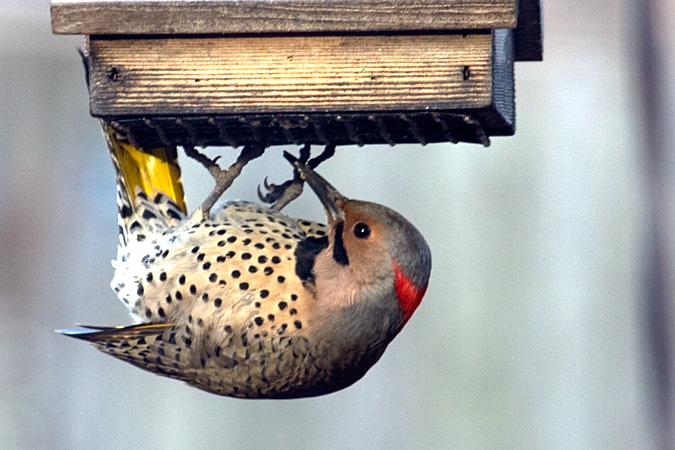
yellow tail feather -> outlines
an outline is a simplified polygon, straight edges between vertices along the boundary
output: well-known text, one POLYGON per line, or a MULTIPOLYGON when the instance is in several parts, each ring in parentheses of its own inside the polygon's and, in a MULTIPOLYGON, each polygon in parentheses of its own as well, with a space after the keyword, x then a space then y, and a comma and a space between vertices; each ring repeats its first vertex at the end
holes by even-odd
POLYGON ((117 163, 128 198, 132 204, 136 196, 136 186, 140 187, 148 196, 152 196, 155 189, 160 190, 173 200, 183 213, 187 214, 180 168, 178 164, 176 147, 162 147, 151 149, 142 149, 135 147, 131 144, 120 139, 117 133, 110 127, 104 124, 104 132, 112 154, 117 163))

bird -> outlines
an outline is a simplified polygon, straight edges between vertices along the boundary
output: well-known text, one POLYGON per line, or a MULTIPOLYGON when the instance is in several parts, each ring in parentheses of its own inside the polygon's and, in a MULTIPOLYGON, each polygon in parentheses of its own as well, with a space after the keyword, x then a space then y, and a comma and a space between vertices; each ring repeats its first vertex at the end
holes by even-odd
MULTIPOLYGON (((213 394, 239 398, 278 399, 312 397, 335 392, 356 383, 373 366, 413 314, 427 290, 431 268, 431 250, 421 233, 402 215, 383 205, 345 197, 308 164, 306 158, 298 159, 284 152, 300 182, 307 183, 317 196, 326 213, 327 224, 289 217, 276 208, 246 201, 231 201, 214 208, 211 199, 187 216, 182 197, 182 187, 174 153, 164 151, 159 167, 168 174, 162 190, 150 183, 139 185, 138 166, 122 167, 120 159, 128 150, 110 128, 105 133, 117 172, 120 242, 111 286, 136 321, 135 325, 62 330, 64 334, 89 342, 99 350, 155 374, 176 379, 213 394)), ((236 176, 248 161, 261 154, 260 149, 244 148, 230 175, 236 176)), ((216 189, 220 194, 231 181, 231 176, 216 189)), ((228 171, 209 170, 216 179, 228 171)), ((212 170, 215 160, 201 161, 212 170)))

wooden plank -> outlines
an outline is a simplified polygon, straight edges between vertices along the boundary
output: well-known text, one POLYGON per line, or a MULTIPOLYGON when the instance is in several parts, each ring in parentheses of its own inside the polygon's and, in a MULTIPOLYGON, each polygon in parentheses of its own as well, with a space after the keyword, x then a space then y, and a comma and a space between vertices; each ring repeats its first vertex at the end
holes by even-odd
POLYGON ((488 33, 461 35, 323 36, 218 38, 118 39, 91 38, 89 42, 91 111, 95 116, 152 115, 227 114, 359 111, 449 110, 468 108, 482 108, 492 103, 493 86, 492 71, 493 67, 492 36, 488 33))
POLYGON ((516 22, 517 0, 266 0, 51 0, 52 31, 58 34, 104 35, 111 34, 208 34, 324 32, 416 31, 515 28, 516 22))

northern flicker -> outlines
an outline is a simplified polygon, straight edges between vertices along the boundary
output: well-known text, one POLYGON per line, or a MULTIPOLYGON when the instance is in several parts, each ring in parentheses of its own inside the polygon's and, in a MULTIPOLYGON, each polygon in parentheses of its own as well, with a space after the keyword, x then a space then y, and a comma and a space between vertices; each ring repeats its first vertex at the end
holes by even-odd
MULTIPOLYGON (((109 131, 109 142, 118 172, 118 193, 121 239, 112 286, 137 322, 134 326, 67 331, 68 335, 91 342, 98 349, 153 373, 185 381, 192 386, 220 395, 244 398, 291 398, 317 396, 345 388, 361 378, 378 359, 417 308, 428 286, 432 255, 422 235, 408 220, 385 206, 346 198, 305 163, 287 155, 300 177, 306 181, 321 201, 327 216, 327 225, 288 217, 277 210, 248 202, 231 202, 214 212, 202 207, 188 217, 182 204, 182 187, 166 187, 181 194, 177 197, 161 190, 128 185, 109 131)), ((174 184, 181 185, 174 171, 174 184)))

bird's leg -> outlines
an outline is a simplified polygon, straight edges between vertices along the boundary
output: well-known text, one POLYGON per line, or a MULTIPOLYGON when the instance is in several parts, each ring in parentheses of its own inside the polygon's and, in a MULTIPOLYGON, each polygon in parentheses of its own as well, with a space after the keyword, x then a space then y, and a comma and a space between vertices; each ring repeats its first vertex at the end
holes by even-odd
MULTIPOLYGON (((302 193, 303 187, 303 183, 297 170, 298 169, 294 169, 293 177, 281 184, 272 184, 268 183, 268 178, 266 177, 263 184, 266 191, 265 195, 261 192, 260 185, 258 187, 258 197, 263 202, 271 204, 270 208, 277 211, 281 211, 286 205, 298 197, 302 193)), ((299 161, 304 164, 308 161, 310 154, 311 144, 305 144, 300 151, 299 161)))
POLYGON ((226 170, 220 168, 217 163, 218 157, 212 159, 199 152, 191 145, 184 146, 186 155, 194 159, 205 167, 215 180, 216 185, 211 192, 201 204, 201 210, 204 220, 210 216, 210 211, 213 206, 220 198, 225 191, 230 187, 233 182, 240 174, 244 166, 254 159, 259 157, 264 153, 265 145, 259 144, 249 145, 244 147, 236 161, 226 170))
POLYGON ((319 164, 328 159, 332 157, 335 153, 336 145, 332 144, 328 144, 324 149, 317 157, 313 158, 306 163, 310 168, 315 169, 317 168, 319 164))
MULTIPOLYGON (((261 201, 266 203, 270 203, 273 210, 280 211, 292 201, 299 197, 303 190, 304 182, 296 168, 294 169, 293 178, 281 184, 277 185, 268 183, 267 178, 265 179, 263 184, 267 193, 263 195, 258 185, 258 196, 261 201)), ((310 160, 310 145, 306 144, 301 148, 298 160, 301 164, 305 164, 314 169, 322 162, 330 158, 335 153, 335 145, 327 145, 322 153, 316 157, 310 160)))

